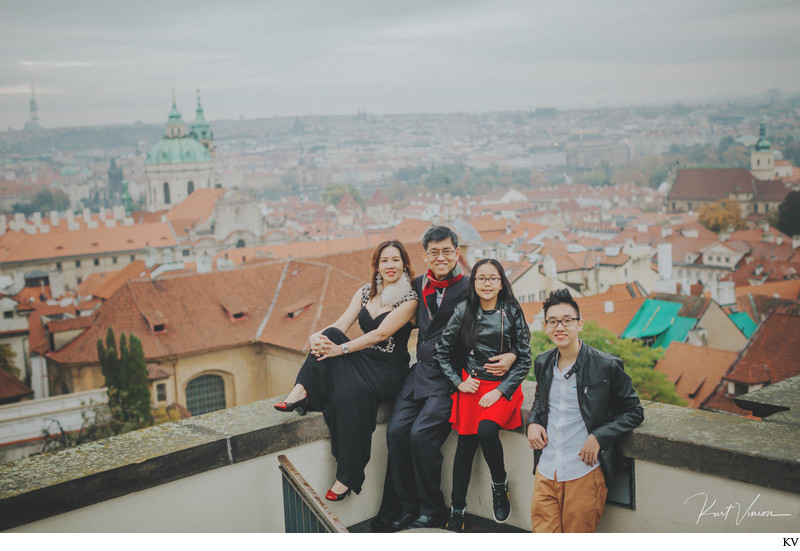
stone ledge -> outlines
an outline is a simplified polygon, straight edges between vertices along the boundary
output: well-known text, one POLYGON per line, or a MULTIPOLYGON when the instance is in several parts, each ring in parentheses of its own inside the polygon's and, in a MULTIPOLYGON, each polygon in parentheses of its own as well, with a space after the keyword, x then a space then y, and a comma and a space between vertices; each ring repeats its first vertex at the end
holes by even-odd
MULTIPOLYGON (((167 423, 74 448, 28 458, 0 465, 0 531, 194 475, 326 438, 330 435, 320 413, 311 413, 303 417, 274 411, 271 404, 282 398, 274 398, 175 422, 167 423)), ((645 422, 623 442, 623 452, 630 457, 800 494, 800 445, 796 426, 754 420, 645 401, 645 422)), ((524 435, 526 421, 533 399, 535 383, 525 381, 523 385, 523 426, 514 432, 524 435)), ((379 408, 378 423, 385 423, 389 414, 388 404, 379 408)))
POLYGON ((739 407, 752 411, 755 416, 764 418, 769 421, 788 423, 800 425, 798 406, 800 402, 800 376, 796 376, 737 397, 734 400, 739 407))
POLYGON ((645 409, 645 420, 623 443, 623 453, 629 457, 731 479, 789 492, 800 493, 800 443, 797 428, 793 426, 686 408, 653 402, 643 402, 645 409))

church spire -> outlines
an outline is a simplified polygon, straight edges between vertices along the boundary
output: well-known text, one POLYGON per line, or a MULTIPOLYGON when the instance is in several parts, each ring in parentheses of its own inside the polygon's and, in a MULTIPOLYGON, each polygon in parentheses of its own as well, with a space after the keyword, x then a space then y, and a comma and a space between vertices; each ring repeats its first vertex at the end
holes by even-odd
POLYGON ((34 130, 39 128, 39 123, 38 108, 35 96, 34 80, 31 76, 31 97, 29 101, 30 119, 28 123, 26 123, 25 128, 29 130, 34 130))

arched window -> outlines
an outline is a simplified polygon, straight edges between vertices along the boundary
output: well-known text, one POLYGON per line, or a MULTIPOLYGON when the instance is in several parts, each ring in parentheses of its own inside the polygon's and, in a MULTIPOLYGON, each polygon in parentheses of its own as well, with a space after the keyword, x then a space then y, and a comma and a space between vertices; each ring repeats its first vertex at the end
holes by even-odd
POLYGON ((239 239, 237 242, 235 247, 238 248, 243 248, 245 247, 245 243, 243 239, 239 239))
POLYGON ((226 408, 225 395, 225 387, 223 378, 218 375, 209 374, 203 375, 192 380, 186 385, 186 394, 187 408, 193 416, 199 415, 210 412, 226 408))
POLYGON ((193 181, 189 181, 188 183, 187 190, 187 195, 190 195, 194 190, 194 186, 193 181))
POLYGON ((170 204, 170 192, 169 185, 166 181, 163 186, 164 188, 164 200, 165 204, 170 204))

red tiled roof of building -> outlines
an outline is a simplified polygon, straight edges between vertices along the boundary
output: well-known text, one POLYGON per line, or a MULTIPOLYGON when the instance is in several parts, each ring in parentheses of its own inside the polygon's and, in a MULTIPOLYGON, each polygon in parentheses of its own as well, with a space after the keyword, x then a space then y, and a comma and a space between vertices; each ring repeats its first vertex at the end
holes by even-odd
POLYGON ((749 294, 766 296, 779 298, 796 301, 800 300, 800 279, 793 280, 767 283, 759 285, 752 285, 737 287, 735 291, 737 297, 745 296, 749 294))
POLYGON ((359 210, 362 208, 360 206, 349 192, 345 192, 336 207, 337 211, 342 211, 359 210))
POLYGON ((770 234, 773 241, 779 237, 783 237, 784 239, 788 239, 788 237, 777 229, 770 226, 766 230, 759 228, 753 228, 742 230, 738 230, 731 233, 729 239, 734 240, 739 240, 751 243, 761 243, 764 239, 764 234, 770 234))
POLYGON ((800 374, 800 364, 797 360, 797 354, 800 349, 800 317, 773 313, 759 326, 730 372, 725 375, 725 379, 732 381, 746 384, 775 383, 800 374))
POLYGON ((688 344, 676 342, 671 342, 664 355, 655 365, 654 369, 666 374, 669 380, 675 384, 678 395, 688 402, 687 406, 694 409, 699 409, 702 404, 716 389, 723 376, 732 365, 737 356, 735 352, 695 346, 688 344))
POLYGON ((390 204, 390 202, 380 188, 377 188, 370 198, 366 206, 381 206, 385 205, 390 204))
POLYGON ((783 201, 791 190, 782 180, 771 180, 767 181, 756 181, 756 191, 754 200, 761 201, 783 201))
POLYGON ((33 395, 33 390, 4 371, 0 369, 0 403, 5 403, 10 402, 33 395))
POLYGON ((93 316, 81 316, 74 318, 69 318, 52 320, 47 323, 46 328, 49 333, 54 333, 86 328, 92 325, 93 321, 93 316))
POLYGON ((726 198, 731 194, 750 194, 754 192, 757 180, 749 171, 743 168, 706 168, 702 169, 682 169, 677 172, 675 181, 667 197, 667 201, 676 200, 697 200, 714 201, 726 198))
MULTIPOLYGON (((76 256, 86 256, 141 250, 150 247, 174 247, 177 243, 167 223, 153 223, 133 226, 117 226, 110 228, 103 227, 50 234, 28 234, 16 245, 0 252, 0 262, 6 263, 76 256)), ((8 234, 13 232, 7 232, 0 240, 4 240, 8 234)))
POLYGON ((184 231, 185 222, 194 222, 195 225, 199 225, 207 221, 213 213, 217 203, 228 191, 221 188, 200 188, 191 193, 188 197, 170 209, 167 213, 167 218, 172 224, 175 231, 179 233, 184 231))
POLYGON ((109 299, 126 281, 144 278, 150 274, 151 270, 146 268, 143 260, 137 260, 116 271, 100 272, 94 272, 85 280, 81 284, 77 289, 77 294, 81 296, 92 296, 103 299, 109 299))

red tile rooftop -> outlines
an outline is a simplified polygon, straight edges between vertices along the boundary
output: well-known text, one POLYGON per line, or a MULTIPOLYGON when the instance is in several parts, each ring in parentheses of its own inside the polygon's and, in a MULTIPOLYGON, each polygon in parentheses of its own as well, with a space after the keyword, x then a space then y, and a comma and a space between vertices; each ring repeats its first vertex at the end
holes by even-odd
POLYGON ((734 352, 695 346, 677 342, 671 342, 664 355, 656 364, 654 369, 665 373, 670 381, 676 384, 676 390, 679 396, 687 401, 687 407, 699 409, 703 402, 714 392, 723 376, 732 365, 738 354, 734 352))

